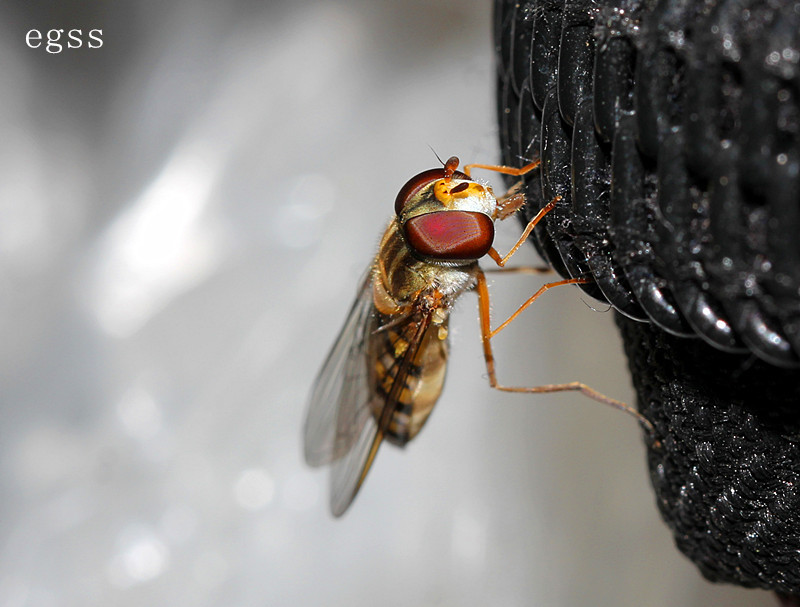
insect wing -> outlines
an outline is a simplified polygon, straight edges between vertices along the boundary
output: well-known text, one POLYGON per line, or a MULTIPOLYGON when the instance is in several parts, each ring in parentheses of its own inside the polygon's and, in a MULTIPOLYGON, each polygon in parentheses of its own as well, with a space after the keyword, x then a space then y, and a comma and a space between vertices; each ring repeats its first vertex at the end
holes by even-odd
POLYGON ((369 413, 370 388, 368 382, 365 352, 366 352, 368 325, 374 311, 372 299, 372 273, 368 272, 362 284, 344 325, 337 339, 315 381, 312 391, 304 428, 304 455, 307 463, 312 466, 321 466, 341 458, 347 451, 363 428, 355 426, 346 429, 338 419, 348 417, 364 426, 369 413), (363 408, 364 412, 351 411, 345 416, 338 415, 341 409, 363 408))
POLYGON ((378 429, 378 425, 368 406, 356 406, 340 411, 353 423, 344 429, 353 440, 348 440, 350 448, 344 455, 332 463, 330 475, 330 508, 333 515, 338 517, 344 513, 352 502, 359 489, 374 458, 383 436, 378 429))
MULTIPOLYGON (((413 335, 403 356, 396 360, 397 370, 385 397, 373 390, 369 396, 373 401, 366 400, 362 402, 343 401, 338 411, 337 428, 337 443, 348 446, 345 454, 333 462, 330 479, 330 505, 332 513, 336 516, 343 514, 352 502, 363 482, 386 432, 390 424, 420 346, 430 326, 432 315, 429 313, 406 321, 415 325, 413 335), (381 411, 378 420, 373 413, 373 409, 381 411)), ((367 338, 374 338, 378 329, 373 323, 369 323, 370 327, 375 327, 368 334, 367 338)), ((364 359, 362 365, 366 371, 368 361, 364 359)))

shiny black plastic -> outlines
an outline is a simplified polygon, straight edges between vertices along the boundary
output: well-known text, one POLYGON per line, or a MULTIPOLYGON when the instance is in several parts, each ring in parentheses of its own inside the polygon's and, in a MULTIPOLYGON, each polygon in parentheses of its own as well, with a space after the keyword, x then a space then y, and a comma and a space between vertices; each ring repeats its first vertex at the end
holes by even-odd
POLYGON ((662 447, 648 450, 650 472, 659 507, 680 548, 710 580, 773 590, 800 605, 800 454, 800 152, 800 5, 785 1, 766 3, 749 0, 601 0, 592 3, 500 0, 495 4, 498 24, 533 18, 529 58, 525 30, 499 26, 500 39, 515 31, 512 57, 499 61, 503 160, 516 163, 539 156, 544 164, 540 174, 526 176, 529 218, 549 195, 565 196, 531 239, 559 273, 567 277, 588 271, 598 287, 590 293, 622 312, 618 317, 642 411, 653 420, 662 447), (529 81, 519 82, 528 61, 529 81))

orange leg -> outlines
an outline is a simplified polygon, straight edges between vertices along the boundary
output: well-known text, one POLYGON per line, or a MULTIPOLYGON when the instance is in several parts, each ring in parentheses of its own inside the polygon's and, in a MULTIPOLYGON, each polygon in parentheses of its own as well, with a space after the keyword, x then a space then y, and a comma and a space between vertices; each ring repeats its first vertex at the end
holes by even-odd
POLYGON ((488 255, 496 262, 498 266, 503 267, 510 257, 521 247, 540 220, 555 207, 556 203, 562 198, 557 196, 541 209, 529 222, 518 240, 508 253, 502 257, 493 247, 488 251, 488 255))
MULTIPOLYGON (((498 199, 498 206, 496 214, 496 218, 505 219, 515 213, 525 202, 525 195, 519 191, 522 184, 521 180, 507 191, 506 194, 498 199)), ((471 169, 478 168, 496 172, 513 176, 522 176, 535 169, 540 166, 540 159, 519 168, 502 165, 493 165, 474 163, 463 166, 463 172, 469 177, 471 177, 471 169)), ((458 163, 458 159, 452 156, 445 165, 445 173, 448 178, 451 175, 458 163), (451 163, 455 163, 453 167, 451 163)))
MULTIPOLYGON (((554 287, 570 284, 584 284, 590 281, 584 278, 571 278, 544 284, 527 300, 504 322, 488 334, 489 339, 494 337, 512 322, 539 297, 546 291, 554 287)), ((487 303, 488 306, 488 288, 486 291, 487 303)), ((480 298, 480 290, 479 295, 480 298)))
MULTIPOLYGON (((532 218, 517 241, 505 256, 501 256, 493 246, 487 254, 502 268, 527 239, 535 227, 543 217, 553 209, 561 197, 557 195, 532 218)), ((463 166, 464 173, 470 176, 471 168, 480 168, 514 176, 521 176, 540 166, 541 161, 537 160, 521 168, 517 168, 500 165, 470 164, 463 166)), ((499 211, 499 219, 504 219, 516 212, 524 203, 524 195, 514 190, 516 186, 509 193, 507 200, 508 209, 504 206, 499 211)), ((446 166, 453 161, 457 164, 457 159, 451 158, 446 166)))
POLYGON ((527 202, 526 196, 521 190, 522 181, 517 184, 507 191, 505 195, 497 199, 497 205, 495 213, 497 219, 504 220, 513 215, 527 202))
POLYGON ((536 275, 553 273, 553 269, 548 266, 521 266, 515 267, 508 268, 504 267, 492 268, 488 268, 483 270, 484 273, 523 274, 534 274, 536 275))
POLYGON ((492 338, 515 318, 547 289, 564 284, 574 284, 588 282, 584 279, 569 279, 546 284, 541 288, 512 315, 508 320, 495 330, 491 331, 490 316, 490 302, 486 279, 484 274, 479 268, 476 288, 479 300, 479 311, 482 342, 490 386, 501 391, 521 393, 546 393, 566 391, 577 391, 594 400, 625 412, 637 419, 642 426, 654 437, 654 429, 652 423, 644 416, 628 404, 608 397, 584 384, 579 382, 573 382, 561 384, 551 384, 529 387, 512 387, 500 385, 497 380, 493 353, 491 343, 492 338))
POLYGON ((541 161, 537 160, 520 168, 511 167, 502 165, 490 165, 474 163, 463 166, 463 171, 466 175, 471 177, 471 172, 472 168, 478 168, 514 176, 521 176, 538 167, 541 161))

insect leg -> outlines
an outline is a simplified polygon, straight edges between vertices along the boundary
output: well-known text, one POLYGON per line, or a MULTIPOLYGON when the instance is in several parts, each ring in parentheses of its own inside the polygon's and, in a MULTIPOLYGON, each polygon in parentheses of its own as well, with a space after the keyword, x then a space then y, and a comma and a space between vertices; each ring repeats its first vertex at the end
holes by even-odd
POLYGON ((557 203, 562 197, 557 196, 541 209, 529 222, 518 240, 508 253, 503 258, 493 247, 488 251, 488 255, 496 262, 498 266, 503 267, 508 260, 521 246, 526 240, 532 231, 541 219, 554 208, 557 203))
POLYGON ((518 267, 505 268, 507 267, 490 268, 483 270, 486 273, 521 274, 548 274, 553 272, 552 268, 548 266, 520 266, 518 267))
MULTIPOLYGON (((520 180, 506 192, 506 194, 498 199, 498 205, 495 218, 504 219, 512 215, 523 206, 526 200, 525 196, 520 190, 523 182, 520 180)), ((537 160, 521 168, 511 167, 503 165, 471 164, 463 166, 463 172, 470 178, 472 168, 479 168, 513 176, 522 176, 535 169, 540 165, 540 161, 537 160)))
POLYGON ((463 166, 463 172, 470 178, 472 168, 476 168, 488 170, 504 174, 515 176, 521 176, 540 166, 540 160, 537 160, 523 167, 518 168, 502 165, 491 165, 474 163, 463 166))
MULTIPOLYGON (((589 282, 589 279, 583 278, 571 278, 544 284, 527 300, 505 321, 495 329, 487 331, 489 340, 494 337, 505 328, 546 291, 554 287, 570 284, 584 284, 589 282)), ((488 307, 488 289, 485 285, 485 275, 483 279, 486 304, 488 307)), ((479 291, 479 299, 481 299, 481 291, 480 287, 481 281, 479 277, 478 281, 479 291)))
POLYGON ((542 287, 513 314, 508 320, 495 330, 491 331, 490 314, 490 303, 487 283, 484 273, 478 270, 476 290, 478 295, 481 333, 484 354, 490 386, 501 391, 521 393, 546 393, 566 391, 577 391, 594 400, 625 412, 633 417, 654 437, 654 429, 652 423, 644 416, 628 404, 611 398, 580 382, 572 382, 560 384, 550 384, 528 387, 513 387, 500 385, 497 380, 494 358, 491 343, 491 339, 514 319, 523 310, 549 288, 565 284, 579 284, 587 281, 583 279, 570 279, 547 284, 542 287))

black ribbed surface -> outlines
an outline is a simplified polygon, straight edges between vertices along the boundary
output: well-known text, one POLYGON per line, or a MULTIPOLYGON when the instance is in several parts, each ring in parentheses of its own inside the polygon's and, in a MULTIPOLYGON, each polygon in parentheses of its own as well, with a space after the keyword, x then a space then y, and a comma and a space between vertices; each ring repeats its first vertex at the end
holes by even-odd
POLYGON ((527 218, 558 194, 563 198, 531 237, 542 255, 564 276, 593 276, 585 290, 623 313, 619 320, 642 409, 655 421, 663 446, 648 455, 660 510, 675 534, 677 545, 709 579, 800 594, 800 270, 800 2, 690 1, 572 1, 496 2, 499 119, 504 163, 518 166, 538 156, 543 169, 526 179, 527 218))
POLYGON ((604 6, 582 0, 571 2, 498 3, 500 111, 505 163, 519 165, 522 158, 541 157, 543 172, 528 179, 529 215, 558 194, 562 201, 535 236, 540 250, 562 275, 593 274, 597 283, 585 289, 630 317, 648 320, 676 335, 698 336, 723 351, 750 352, 774 364, 800 369, 800 149, 800 3, 706 2, 609 2, 604 6))

